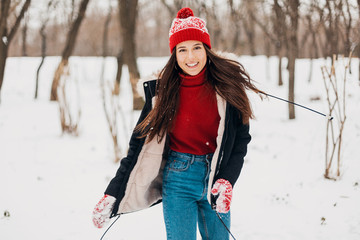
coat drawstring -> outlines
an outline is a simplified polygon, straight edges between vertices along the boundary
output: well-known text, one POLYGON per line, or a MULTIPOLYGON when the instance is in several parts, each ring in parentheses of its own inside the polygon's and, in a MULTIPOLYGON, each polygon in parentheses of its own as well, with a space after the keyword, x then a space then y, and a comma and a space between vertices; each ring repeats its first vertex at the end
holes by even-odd
POLYGON ((215 211, 217 216, 223 225, 234 240, 236 240, 236 239, 229 229, 223 221, 221 217, 217 211, 215 211))
MULTIPOLYGON (((236 239, 229 229, 223 221, 221 217, 217 211, 215 211, 217 216, 223 225, 234 240, 236 240, 236 239)), ((100 239, 101 240, 103 239, 106 234, 109 230, 115 223, 120 217, 122 215, 119 215, 112 223, 107 229, 104 233, 100 239)))
POLYGON ((102 240, 104 236, 105 236, 108 231, 120 217, 122 215, 119 215, 112 223, 107 229, 104 233, 100 239, 101 240, 102 240))

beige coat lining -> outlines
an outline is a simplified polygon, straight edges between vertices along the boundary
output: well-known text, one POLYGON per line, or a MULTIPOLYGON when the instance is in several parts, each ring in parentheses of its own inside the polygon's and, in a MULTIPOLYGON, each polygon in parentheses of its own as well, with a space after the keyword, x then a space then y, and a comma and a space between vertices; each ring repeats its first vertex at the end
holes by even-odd
POLYGON ((216 93, 218 111, 220 118, 220 119, 217 136, 216 141, 217 146, 212 159, 211 163, 211 167, 208 184, 209 188, 208 189, 207 195, 207 199, 211 205, 211 199, 210 197, 211 189, 214 177, 217 164, 219 157, 220 148, 222 141, 225 128, 225 123, 226 105, 226 101, 221 97, 217 94, 216 93))
MULTIPOLYGON (((162 173, 166 160, 162 158, 166 140, 165 136, 159 144, 156 138, 149 142, 144 144, 140 153, 136 164, 130 175, 124 196, 119 206, 118 213, 119 214, 132 212, 147 208, 162 199, 162 173)), ((211 164, 211 169, 209 179, 209 186, 211 185, 214 178, 215 172, 221 144, 225 126, 225 119, 226 101, 218 95, 216 94, 218 110, 220 116, 220 120, 218 130, 218 134, 216 140, 217 146, 211 164)), ((210 201, 210 193, 211 187, 208 190, 208 201, 210 201)), ((153 99, 153 105, 154 107, 155 96, 153 99)))

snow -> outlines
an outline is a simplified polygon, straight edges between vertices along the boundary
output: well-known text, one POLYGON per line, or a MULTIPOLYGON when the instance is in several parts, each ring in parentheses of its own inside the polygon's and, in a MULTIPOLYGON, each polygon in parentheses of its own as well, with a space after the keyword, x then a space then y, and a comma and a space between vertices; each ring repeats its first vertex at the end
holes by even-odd
MULTIPOLYGON (((4 83, 1 92, 0 117, 0 239, 5 240, 19 239, 58 240, 99 239, 105 230, 93 227, 91 220, 92 209, 101 197, 109 181, 116 172, 118 164, 113 163, 112 145, 102 107, 99 76, 102 58, 71 58, 72 79, 79 81, 82 112, 79 137, 61 134, 58 105, 48 100, 53 73, 59 61, 59 57, 50 57, 45 60, 40 77, 39 98, 34 101, 35 75, 40 58, 8 58, 4 83), (5 216, 6 210, 11 216, 5 216)), ((252 139, 241 175, 234 189, 232 208, 232 232, 237 239, 258 240, 300 240, 307 239, 330 240, 360 240, 360 147, 360 129, 358 104, 360 97, 357 67, 359 59, 353 59, 353 74, 348 77, 347 118, 344 131, 342 173, 339 181, 324 180, 326 118, 297 107, 295 120, 287 120, 287 104, 278 100, 269 98, 261 101, 256 95, 249 93, 256 118, 251 123, 252 139)), ((162 209, 159 205, 149 209, 122 216, 103 239, 166 239, 162 215, 162 209)), ((327 114, 326 97, 320 67, 330 62, 321 59, 315 60, 312 82, 308 84, 309 60, 297 60, 296 90, 295 101, 327 114), (320 101, 310 101, 315 96, 321 97, 320 101)), ((287 98, 287 85, 280 87, 276 86, 277 73, 276 58, 242 56, 240 60, 261 89, 280 97, 287 98)), ((139 112, 131 113, 131 93, 125 66, 120 99, 128 121, 127 125, 134 125, 139 112)), ((162 68, 168 58, 138 58, 141 76, 147 76, 162 68)), ((115 77, 116 62, 114 58, 106 58, 106 80, 115 77)), ((126 135, 131 131, 130 126, 126 135)))

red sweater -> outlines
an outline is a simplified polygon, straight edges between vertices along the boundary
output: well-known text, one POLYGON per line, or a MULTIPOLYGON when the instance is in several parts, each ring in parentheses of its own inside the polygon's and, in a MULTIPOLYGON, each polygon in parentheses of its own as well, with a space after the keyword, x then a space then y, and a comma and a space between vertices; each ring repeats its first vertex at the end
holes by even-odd
POLYGON ((214 153, 216 146, 216 141, 217 133, 220 117, 218 112, 215 91, 206 83, 205 76, 205 69, 195 76, 184 75, 180 74, 181 80, 179 109, 178 109, 173 128, 170 133, 170 148, 174 151, 199 155, 214 153))

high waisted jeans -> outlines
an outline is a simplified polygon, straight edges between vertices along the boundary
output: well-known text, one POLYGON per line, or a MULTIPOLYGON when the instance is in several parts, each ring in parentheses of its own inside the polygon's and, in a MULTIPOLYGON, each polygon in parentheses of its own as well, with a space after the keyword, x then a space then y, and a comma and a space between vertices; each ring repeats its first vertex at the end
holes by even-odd
MULTIPOLYGON (((167 240, 196 240, 197 224, 203 240, 229 240, 229 235, 227 231, 212 209, 207 200, 208 181, 209 177, 210 165, 212 154, 204 155, 195 155, 170 151, 168 160, 164 169, 163 186, 163 209, 167 235, 167 240)), ((230 227, 230 212, 226 214, 219 214, 229 229, 230 227)))

